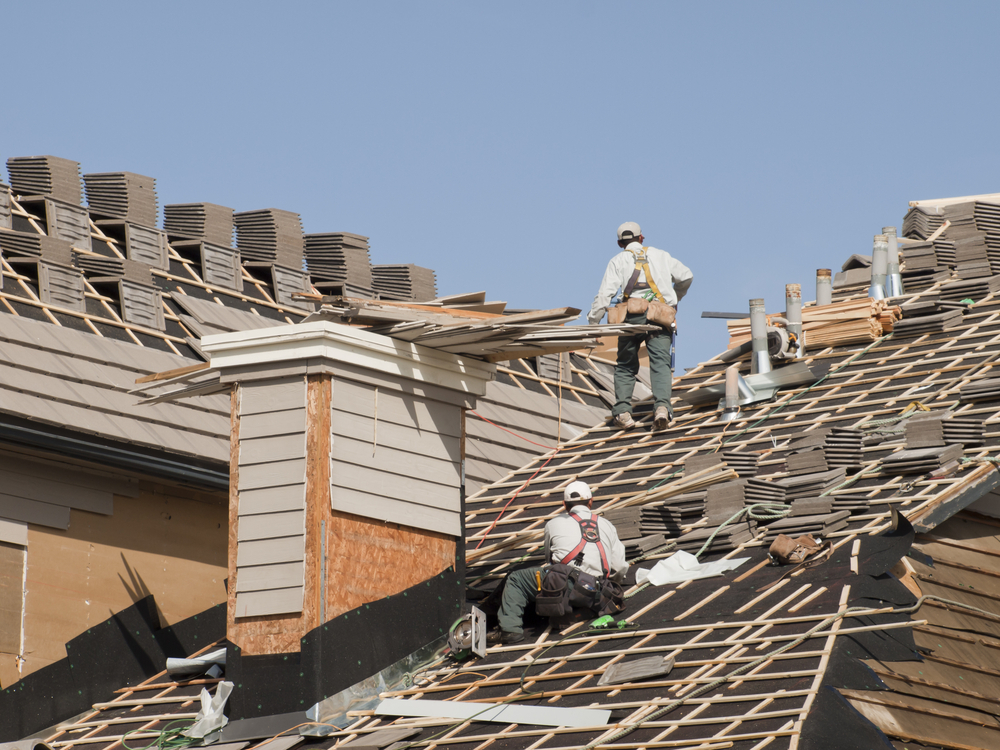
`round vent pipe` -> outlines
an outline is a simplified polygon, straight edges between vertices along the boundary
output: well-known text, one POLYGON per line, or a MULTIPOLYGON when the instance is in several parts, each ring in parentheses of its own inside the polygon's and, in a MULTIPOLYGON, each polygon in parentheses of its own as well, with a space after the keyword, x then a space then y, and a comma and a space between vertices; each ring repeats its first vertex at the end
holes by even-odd
POLYGON ((750 313, 752 351, 751 368, 751 374, 767 373, 771 371, 770 357, 768 352, 767 331, 767 324, 763 299, 752 299, 749 301, 750 313))
POLYGON ((817 269, 816 276, 816 305, 819 306, 832 304, 832 273, 831 269, 817 269))
POLYGON ((888 246, 888 250, 886 290, 889 297, 893 297, 901 295, 904 293, 899 265, 898 241, 897 236, 896 227, 891 226, 889 227, 883 227, 882 232, 887 238, 888 246))
POLYGON ((794 334, 797 344, 797 357, 803 357, 805 352, 805 344, 802 326, 802 307, 801 284, 786 284, 786 308, 785 317, 787 321, 786 328, 790 334, 794 334))
POLYGON ((871 271, 871 283, 868 294, 870 298, 879 300, 887 298, 886 289, 886 280, 888 260, 888 242, 885 234, 874 235, 871 271))

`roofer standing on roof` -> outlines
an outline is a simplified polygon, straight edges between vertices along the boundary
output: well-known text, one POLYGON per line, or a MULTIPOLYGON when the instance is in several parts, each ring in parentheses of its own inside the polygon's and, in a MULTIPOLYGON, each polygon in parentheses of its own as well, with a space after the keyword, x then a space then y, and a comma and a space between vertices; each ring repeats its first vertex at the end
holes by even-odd
POLYGON ((673 319, 677 304, 689 289, 694 275, 689 269, 665 251, 643 245, 644 238, 638 224, 627 221, 618 228, 618 244, 622 251, 613 257, 608 265, 588 317, 589 324, 599 324, 607 310, 610 323, 644 324, 655 323, 662 326, 661 330, 629 336, 619 336, 614 383, 616 402, 612 410, 613 424, 619 428, 630 429, 635 425, 631 415, 631 401, 639 366, 639 347, 645 340, 650 364, 650 376, 654 402, 654 429, 664 430, 672 418, 670 403, 672 379, 671 354, 673 319), (608 310, 609 303, 620 289, 624 298, 621 304, 608 310))
MULTIPOLYGON (((549 563, 562 563, 570 567, 576 578, 575 585, 581 587, 579 572, 591 576, 596 580, 598 600, 603 582, 609 579, 620 583, 628 569, 625 559, 625 549, 613 524, 606 519, 594 516, 591 511, 592 491, 584 481, 574 481, 564 489, 564 512, 548 521, 544 528, 544 558, 549 563)), ((514 643, 523 640, 523 617, 525 608, 537 598, 543 581, 552 565, 528 567, 511 572, 505 580, 498 616, 500 628, 487 634, 489 644, 514 643)))

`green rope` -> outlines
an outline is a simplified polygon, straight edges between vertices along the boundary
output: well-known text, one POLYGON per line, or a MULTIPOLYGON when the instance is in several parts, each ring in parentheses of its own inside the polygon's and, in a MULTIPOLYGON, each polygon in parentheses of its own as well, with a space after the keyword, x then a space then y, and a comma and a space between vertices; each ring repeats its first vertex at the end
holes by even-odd
POLYGON ((149 744, 140 747, 129 745, 126 741, 127 736, 144 730, 131 730, 122 736, 121 744, 128 750, 150 750, 154 748, 161 750, 174 750, 203 744, 203 739, 186 736, 182 733, 194 725, 194 720, 185 719, 173 721, 167 724, 149 744), (179 725, 173 729, 174 725, 179 725))
POLYGON ((776 520, 786 517, 791 511, 791 506, 782 503, 767 502, 763 503, 757 503, 744 507, 719 526, 709 537, 701 548, 694 556, 699 557, 710 547, 713 540, 723 528, 745 515, 753 520, 762 521, 776 520))

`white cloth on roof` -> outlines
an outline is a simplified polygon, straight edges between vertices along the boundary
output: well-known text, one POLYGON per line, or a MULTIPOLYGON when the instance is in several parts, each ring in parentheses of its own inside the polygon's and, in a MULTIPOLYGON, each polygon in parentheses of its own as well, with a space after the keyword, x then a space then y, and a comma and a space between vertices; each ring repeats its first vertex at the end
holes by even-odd
MULTIPOLYGON (((545 561, 560 563, 582 540, 581 526, 569 514, 565 512, 548 521, 545 526, 544 547, 545 561)), ((617 531, 612 523, 602 517, 597 517, 598 532, 606 553, 611 573, 610 577, 616 580, 623 578, 628 566, 625 560, 625 547, 619 539, 617 531)), ((581 570, 596 577, 603 576, 600 553, 595 542, 584 546, 581 570)), ((576 505, 570 510, 584 521, 592 517, 591 511, 584 505, 576 505)))
MULTIPOLYGON (((693 274, 688 268, 665 251, 647 246, 645 250, 646 259, 655 283, 667 304, 675 306, 686 293, 693 279, 693 274)), ((588 323, 595 325, 600 323, 611 300, 619 290, 626 286, 635 268, 635 253, 641 253, 643 246, 638 242, 633 242, 610 260, 588 317, 588 323)), ((644 272, 640 271, 637 283, 648 283, 644 272)))
POLYGON ((723 573, 737 568, 751 558, 750 557, 727 559, 722 559, 701 564, 696 556, 683 550, 678 550, 671 557, 661 560, 650 570, 638 568, 636 572, 636 585, 641 585, 647 581, 654 586, 658 586, 691 580, 695 580, 722 575, 723 573))

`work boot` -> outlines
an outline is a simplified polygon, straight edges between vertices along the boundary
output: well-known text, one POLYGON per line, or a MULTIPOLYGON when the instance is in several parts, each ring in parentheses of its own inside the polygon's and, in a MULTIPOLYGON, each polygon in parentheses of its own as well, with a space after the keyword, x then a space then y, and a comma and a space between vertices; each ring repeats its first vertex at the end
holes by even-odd
POLYGON ((630 429, 634 427, 635 423, 630 413, 623 413, 614 417, 612 421, 613 425, 621 429, 630 429))
POLYGON ((664 406, 656 407, 654 419, 654 430, 662 431, 666 429, 672 417, 667 407, 664 406))
POLYGON ((507 645, 517 643, 524 640, 524 636, 523 632, 519 633, 510 631, 505 631, 497 627, 487 632, 486 637, 487 646, 507 645))

